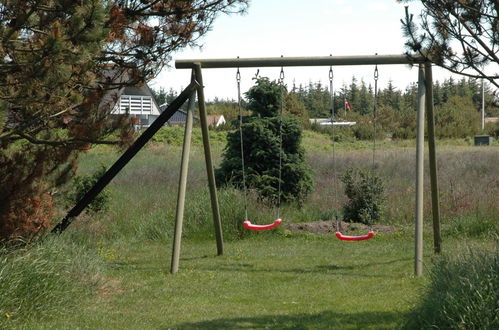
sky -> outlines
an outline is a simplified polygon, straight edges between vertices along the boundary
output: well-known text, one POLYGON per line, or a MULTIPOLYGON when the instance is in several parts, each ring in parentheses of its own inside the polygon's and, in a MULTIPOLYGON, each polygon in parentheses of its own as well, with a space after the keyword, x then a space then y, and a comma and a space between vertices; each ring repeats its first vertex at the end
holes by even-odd
MULTIPOLYGON (((405 16, 404 5, 394 0, 252 0, 246 14, 242 15, 220 15, 215 21, 213 27, 200 42, 202 48, 187 48, 175 54, 169 68, 165 68, 149 85, 155 89, 163 88, 167 90, 172 88, 178 92, 189 84, 190 78, 190 69, 174 69, 174 61, 178 59, 267 57, 324 56, 391 54, 403 54, 405 51, 400 19, 405 16)), ((237 99, 236 73, 235 69, 203 69, 203 78, 206 99, 237 99)), ((284 67, 285 83, 289 87, 321 82, 328 85, 329 67, 284 67)), ((403 90, 411 83, 417 82, 417 68, 406 65, 380 65, 378 85, 382 89, 391 80, 396 87, 403 90)), ((353 76, 369 85, 373 85, 374 66, 334 66, 334 89, 338 90, 343 85, 350 85, 353 76)), ((252 86, 252 78, 256 75, 257 68, 242 68, 241 73, 241 88, 243 92, 252 86)), ((274 80, 278 80, 280 68, 259 68, 259 75, 274 80)), ((434 67, 433 78, 442 81, 452 75, 448 71, 434 67)), ((409 3, 409 9, 416 17, 421 11, 421 5, 416 1, 409 3)))

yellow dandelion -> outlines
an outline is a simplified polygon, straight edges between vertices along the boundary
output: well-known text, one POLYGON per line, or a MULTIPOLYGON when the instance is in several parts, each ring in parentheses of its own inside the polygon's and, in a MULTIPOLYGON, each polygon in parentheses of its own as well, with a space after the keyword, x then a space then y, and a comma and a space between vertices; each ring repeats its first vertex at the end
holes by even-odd
POLYGON ((11 314, 9 313, 5 313, 5 317, 8 318, 12 317, 11 316, 11 314))

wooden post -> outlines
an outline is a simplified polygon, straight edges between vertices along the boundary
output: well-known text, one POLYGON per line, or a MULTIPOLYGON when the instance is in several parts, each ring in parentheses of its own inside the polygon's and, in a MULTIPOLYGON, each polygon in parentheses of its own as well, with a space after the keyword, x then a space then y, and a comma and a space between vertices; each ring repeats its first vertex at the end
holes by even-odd
POLYGON ((426 100, 428 135, 429 163, 432 204, 433 227, 434 245, 434 253, 441 253, 441 241, 440 220, 439 197, 436 155, 435 127, 434 120, 434 102, 433 97, 432 74, 432 67, 430 61, 425 64, 426 88, 426 100))
MULTIPOLYGON (((171 274, 177 273, 179 266, 179 261, 181 245, 181 241, 183 221, 185 200, 186 189, 189 161, 189 157, 191 140, 193 121, 193 114, 195 106, 195 93, 189 99, 183 144, 178 192, 174 234, 173 247, 171 261, 171 268, 170 270, 171 274)), ((192 77, 192 81, 194 81, 194 71, 193 69, 192 77)))
POLYGON ((423 271, 423 212, 424 168, 424 129, 425 107, 425 79, 424 64, 419 64, 418 83, 418 99, 417 120, 416 153, 416 203, 415 236, 415 276, 421 276, 423 271))
POLYGON ((484 131, 485 125, 485 109, 484 111, 485 103, 485 98, 484 94, 485 89, 484 84, 484 78, 482 78, 481 85, 481 130, 484 131))
POLYGON ((205 105, 204 90, 202 75, 201 65, 196 63, 194 66, 196 80, 200 85, 197 90, 198 98, 198 102, 203 141, 204 151, 211 201, 217 246, 217 251, 218 255, 223 255, 223 238, 221 224, 217 194, 215 178, 212 161, 207 118, 205 105))
POLYGON ((85 208, 110 182, 123 168, 141 149, 154 135, 173 115, 193 93, 197 89, 198 85, 194 80, 160 115, 137 139, 104 174, 94 185, 78 202, 67 214, 50 232, 59 234, 66 229, 85 208))

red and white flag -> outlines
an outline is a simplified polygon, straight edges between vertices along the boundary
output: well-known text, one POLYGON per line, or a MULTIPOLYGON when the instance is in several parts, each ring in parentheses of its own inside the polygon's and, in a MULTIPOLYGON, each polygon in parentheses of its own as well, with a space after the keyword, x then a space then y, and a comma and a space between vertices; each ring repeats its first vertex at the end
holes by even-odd
POLYGON ((345 99, 345 111, 347 108, 350 112, 351 111, 351 107, 348 101, 345 99))

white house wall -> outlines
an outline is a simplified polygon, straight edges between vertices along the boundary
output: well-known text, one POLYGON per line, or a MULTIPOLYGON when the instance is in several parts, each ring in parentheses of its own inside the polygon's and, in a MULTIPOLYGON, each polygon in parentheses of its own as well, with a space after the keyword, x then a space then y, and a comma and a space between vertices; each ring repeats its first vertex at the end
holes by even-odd
POLYGON ((226 121, 224 117, 225 116, 221 116, 218 121, 216 125, 216 127, 217 127, 226 123, 226 121))
POLYGON ((153 101, 151 96, 129 95, 121 95, 120 100, 116 103, 112 113, 115 114, 126 114, 127 112, 131 115, 146 115, 159 116, 160 112, 154 101, 153 101))

